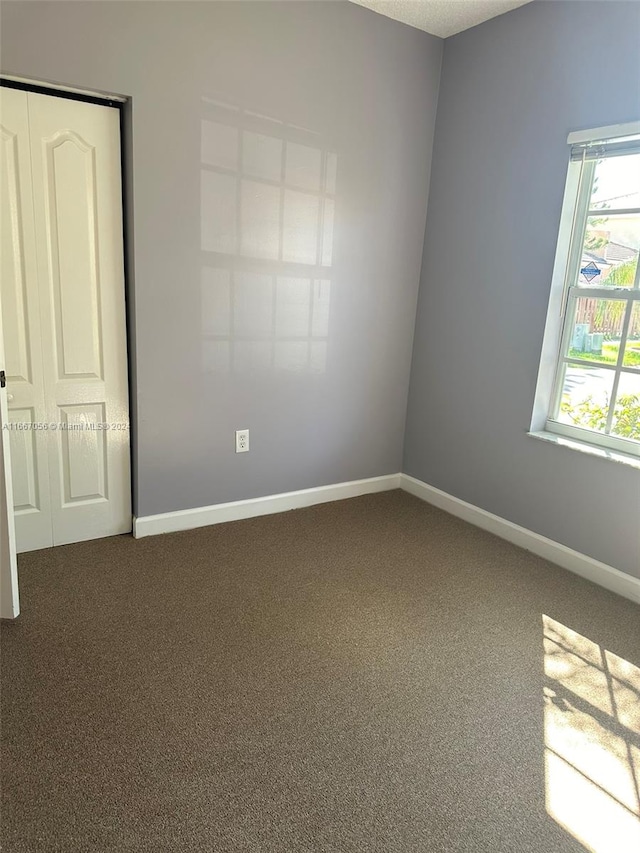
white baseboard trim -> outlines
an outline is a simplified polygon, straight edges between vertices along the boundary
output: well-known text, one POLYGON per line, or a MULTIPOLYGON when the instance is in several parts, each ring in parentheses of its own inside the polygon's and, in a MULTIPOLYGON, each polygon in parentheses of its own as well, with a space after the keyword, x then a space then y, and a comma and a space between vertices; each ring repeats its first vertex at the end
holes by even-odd
POLYGON ((449 513, 556 564, 563 568, 637 603, 640 603, 640 580, 628 574, 518 525, 455 497, 406 474, 400 474, 400 487, 405 491, 449 513))
POLYGON ((640 604, 640 580, 630 575, 451 495, 406 474, 391 474, 382 476, 256 498, 136 518, 133 521, 133 536, 139 538, 271 514, 399 488, 447 512, 560 566, 580 576, 635 602, 640 604))
POLYGON ((310 506, 399 488, 401 477, 400 473, 381 476, 296 491, 184 510, 134 518, 133 523, 133 536, 138 538, 165 533, 173 532, 276 513, 310 506))

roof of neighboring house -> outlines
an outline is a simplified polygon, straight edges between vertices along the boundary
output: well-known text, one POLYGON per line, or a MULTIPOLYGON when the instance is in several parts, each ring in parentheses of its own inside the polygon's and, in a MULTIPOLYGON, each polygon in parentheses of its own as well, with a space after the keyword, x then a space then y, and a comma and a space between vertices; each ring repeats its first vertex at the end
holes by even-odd
POLYGON ((608 266, 622 263, 635 258, 638 254, 638 249, 631 248, 615 242, 610 242, 596 251, 590 251, 584 250, 582 254, 583 260, 587 259, 599 264, 608 266))
POLYGON ((609 242, 605 247, 605 257, 608 262, 618 263, 634 259, 638 254, 638 250, 615 242, 609 242))
POLYGON ((597 263, 597 264, 608 265, 607 260, 603 256, 591 251, 583 251, 582 256, 583 261, 588 259, 597 263))

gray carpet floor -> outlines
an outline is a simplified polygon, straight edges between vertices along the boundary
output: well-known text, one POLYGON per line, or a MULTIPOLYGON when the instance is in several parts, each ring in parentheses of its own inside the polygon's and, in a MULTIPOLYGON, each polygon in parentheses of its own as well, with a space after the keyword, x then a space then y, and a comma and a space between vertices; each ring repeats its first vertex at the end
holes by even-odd
MULTIPOLYGON (((276 515, 136 541, 126 535, 21 555, 19 562, 22 614, 15 623, 2 623, 2 853, 37 851, 275 853, 456 853, 583 853, 588 847, 574 816, 567 824, 549 792, 544 703, 563 720, 593 714, 604 731, 610 716, 597 700, 597 678, 561 685, 569 654, 588 670, 590 648, 628 663, 620 675, 620 698, 630 698, 627 717, 611 721, 612 734, 640 756, 640 730, 634 735, 633 709, 640 705, 635 666, 640 666, 640 610, 637 606, 398 491, 276 515), (561 669, 545 668, 543 615, 557 636, 549 640, 561 669), (580 655, 566 648, 582 642, 580 655)), ((623 806, 633 820, 634 801, 623 806)))

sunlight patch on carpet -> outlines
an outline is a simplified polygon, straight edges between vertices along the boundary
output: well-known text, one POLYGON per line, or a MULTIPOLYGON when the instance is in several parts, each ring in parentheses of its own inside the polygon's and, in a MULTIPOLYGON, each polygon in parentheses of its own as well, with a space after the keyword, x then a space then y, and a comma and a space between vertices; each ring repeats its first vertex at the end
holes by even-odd
POLYGON ((566 626, 544 615, 544 708, 546 804, 547 813, 591 853, 637 853, 640 849, 640 669, 566 626))

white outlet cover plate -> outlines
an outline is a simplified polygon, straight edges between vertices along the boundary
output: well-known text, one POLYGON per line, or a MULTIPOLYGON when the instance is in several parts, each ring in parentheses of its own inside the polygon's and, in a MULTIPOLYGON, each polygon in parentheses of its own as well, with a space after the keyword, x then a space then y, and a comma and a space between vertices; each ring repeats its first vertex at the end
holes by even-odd
POLYGON ((236 453, 249 452, 249 429, 242 429, 236 431, 235 435, 236 453))

